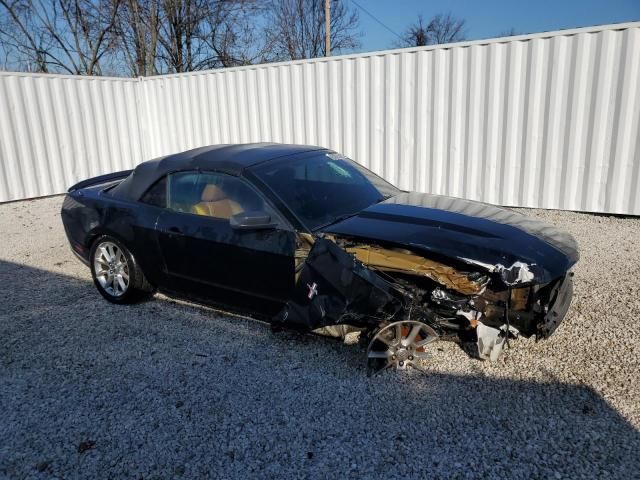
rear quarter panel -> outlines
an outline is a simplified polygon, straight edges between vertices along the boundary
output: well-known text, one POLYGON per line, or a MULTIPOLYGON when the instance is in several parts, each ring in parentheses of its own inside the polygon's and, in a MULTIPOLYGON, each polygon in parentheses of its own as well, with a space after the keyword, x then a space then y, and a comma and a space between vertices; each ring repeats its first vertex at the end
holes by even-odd
POLYGON ((91 245, 100 235, 109 235, 117 239, 127 247, 140 265, 148 280, 155 284, 163 274, 162 261, 155 233, 155 224, 161 209, 136 202, 122 201, 111 196, 102 188, 98 189, 86 188, 68 193, 64 200, 61 215, 66 234, 74 251, 86 262, 88 262, 91 245))

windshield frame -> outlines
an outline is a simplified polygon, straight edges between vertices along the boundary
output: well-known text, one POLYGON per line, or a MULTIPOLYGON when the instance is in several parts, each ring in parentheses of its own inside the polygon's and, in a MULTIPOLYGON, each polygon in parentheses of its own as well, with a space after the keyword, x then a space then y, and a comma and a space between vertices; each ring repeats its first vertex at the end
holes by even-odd
POLYGON ((297 224, 299 230, 309 233, 321 231, 328 226, 357 214, 370 206, 381 202, 403 192, 403 191, 367 168, 342 154, 330 149, 320 149, 276 158, 255 164, 245 169, 242 175, 249 179, 282 210, 284 214, 293 224, 297 224), (340 160, 352 163, 354 168, 359 172, 370 185, 380 193, 381 199, 358 211, 347 214, 338 214, 331 221, 315 226, 311 226, 301 219, 291 207, 270 184, 263 180, 259 170, 267 165, 278 163, 300 162, 311 157, 315 157, 321 155, 337 155, 340 160), (393 193, 382 192, 379 186, 383 186, 393 193), (371 177, 375 179, 377 183, 372 182, 371 177))

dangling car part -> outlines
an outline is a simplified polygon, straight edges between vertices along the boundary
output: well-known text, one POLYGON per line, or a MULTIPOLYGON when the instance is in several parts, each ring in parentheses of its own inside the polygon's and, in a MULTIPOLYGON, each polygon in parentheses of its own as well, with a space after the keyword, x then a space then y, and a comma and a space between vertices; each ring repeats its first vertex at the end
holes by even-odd
MULTIPOLYGON (((481 358, 496 359, 509 339, 517 336, 546 338, 557 329, 570 306, 572 294, 572 268, 579 258, 576 242, 570 235, 541 222, 503 208, 445 196, 402 191, 356 163, 335 152, 321 147, 273 144, 249 144, 204 147, 142 163, 133 170, 96 177, 71 187, 62 207, 62 220, 73 252, 91 268, 97 290, 110 302, 127 303, 148 297, 156 291, 220 307, 271 322, 275 327, 340 335, 357 329, 376 339, 368 354, 379 355, 390 325, 423 325, 420 335, 445 339, 477 341, 481 358), (115 247, 120 254, 108 252, 115 247)), ((398 347, 383 365, 403 368, 411 361, 416 366, 422 359, 404 360, 407 349, 398 347)))

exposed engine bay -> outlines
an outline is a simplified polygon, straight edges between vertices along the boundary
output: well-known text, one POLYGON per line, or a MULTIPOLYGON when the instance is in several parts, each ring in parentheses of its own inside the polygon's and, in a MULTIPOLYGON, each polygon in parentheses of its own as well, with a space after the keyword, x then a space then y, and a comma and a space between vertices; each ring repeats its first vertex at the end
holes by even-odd
POLYGON ((464 341, 477 341, 479 358, 496 361, 507 341, 520 335, 542 339, 552 334, 568 310, 572 294, 572 272, 545 284, 532 284, 527 265, 520 262, 507 268, 501 265, 481 267, 449 259, 429 258, 405 248, 367 243, 334 235, 314 236, 301 233, 296 254, 296 294, 274 321, 288 327, 332 335, 341 335, 351 330, 364 330, 369 339, 370 358, 387 360, 383 365, 404 368, 415 358, 420 358, 426 344, 418 344, 435 338, 464 341), (393 344, 409 346, 418 354, 411 355, 404 349, 372 350, 376 345, 393 344))

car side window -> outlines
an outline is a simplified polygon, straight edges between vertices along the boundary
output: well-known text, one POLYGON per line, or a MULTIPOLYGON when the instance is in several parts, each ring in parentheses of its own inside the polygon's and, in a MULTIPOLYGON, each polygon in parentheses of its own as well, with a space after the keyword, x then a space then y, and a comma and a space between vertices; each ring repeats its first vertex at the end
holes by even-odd
POLYGON ((239 213, 253 211, 266 211, 273 213, 265 203, 261 196, 248 185, 237 177, 219 173, 203 173, 189 172, 169 175, 169 195, 168 208, 178 211, 221 219, 228 219, 239 213))
POLYGON ((191 213, 192 207, 199 202, 200 197, 196 189, 199 173, 197 172, 185 172, 183 173, 176 173, 168 175, 168 189, 167 208, 180 212, 191 213))
POLYGON ((167 207, 167 179, 168 178, 164 177, 159 180, 151 187, 147 191, 142 197, 141 200, 144 203, 155 206, 163 208, 167 207))

